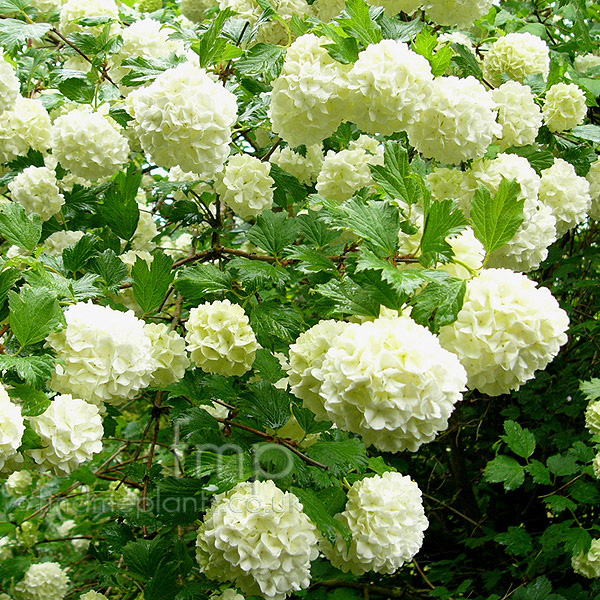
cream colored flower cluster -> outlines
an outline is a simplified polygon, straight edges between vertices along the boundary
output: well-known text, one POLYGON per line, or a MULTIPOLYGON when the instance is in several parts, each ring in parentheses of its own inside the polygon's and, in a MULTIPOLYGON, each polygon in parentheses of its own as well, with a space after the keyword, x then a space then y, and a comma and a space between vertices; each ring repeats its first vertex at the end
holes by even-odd
POLYGON ((482 156, 494 138, 502 136, 502 127, 496 120, 496 105, 491 95, 478 80, 471 76, 461 79, 452 76, 437 78, 433 81, 427 103, 421 112, 419 121, 408 129, 409 141, 425 158, 433 158, 444 164, 458 164, 464 161, 482 156))
POLYGON ((600 401, 595 401, 589 403, 585 413, 585 426, 593 435, 600 434, 600 401))
POLYGON ((587 578, 600 578, 600 539, 598 538, 592 540, 590 549, 586 552, 582 552, 572 557, 572 567, 574 572, 587 578))
POLYGON ((232 581, 245 593, 251 595, 259 594, 267 600, 284 600, 288 594, 307 588, 310 582, 310 564, 318 555, 318 534, 315 526, 304 513, 302 505, 294 494, 281 491, 271 480, 262 482, 240 483, 228 492, 216 495, 198 530, 196 556, 201 570, 207 577, 220 581, 232 581))
POLYGON ((176 331, 171 331, 167 325, 161 324, 148 323, 144 326, 144 330, 151 342, 152 348, 152 355, 156 364, 152 374, 151 385, 163 388, 183 378, 186 370, 190 363, 185 351, 185 341, 176 331))
POLYGON ((482 160, 475 162, 471 170, 471 174, 477 184, 486 186, 492 194, 496 194, 503 178, 516 180, 520 187, 519 199, 524 200, 524 221, 511 240, 492 254, 488 265, 492 267, 502 267, 524 272, 536 269, 547 256, 549 246, 557 239, 556 220, 551 209, 539 200, 541 180, 526 158, 511 154, 500 153, 494 160, 482 160))
POLYGON ((334 566, 345 572, 352 571, 356 576, 369 572, 392 574, 414 557, 423 544, 424 532, 429 524, 424 511, 421 491, 415 482, 397 472, 386 472, 382 476, 376 475, 354 483, 348 493, 348 498, 345 510, 336 517, 349 528, 352 534, 352 542, 349 548, 340 535, 333 547, 327 540, 321 544, 324 553, 334 566))
POLYGON ((225 203, 239 216, 245 219, 253 218, 272 206, 274 193, 274 181, 270 174, 270 163, 262 161, 255 157, 245 154, 236 154, 230 158, 221 176, 218 177, 215 183, 215 189, 225 203))
POLYGON ((544 122, 551 131, 556 132, 560 132, 572 129, 584 121, 587 111, 586 97, 584 91, 578 86, 574 84, 568 84, 560 82, 554 85, 547 91, 544 102, 543 109, 544 122))
POLYGON ((8 186, 12 195, 12 199, 22 205, 28 215, 38 214, 45 222, 60 211, 65 200, 58 187, 55 173, 46 167, 40 167, 30 166, 23 170, 8 186))
POLYGON ((600 56, 592 53, 588 53, 588 54, 576 56, 574 60, 574 65, 575 69, 582 73, 585 73, 592 68, 600 66, 600 56))
POLYGON ((324 160, 319 174, 317 178, 316 188, 319 193, 330 199, 340 202, 347 200, 353 196, 355 192, 374 183, 372 177, 369 165, 384 165, 384 148, 374 139, 364 135, 358 140, 351 143, 349 148, 339 152, 329 151, 324 160))
POLYGON ((560 158, 555 158, 553 166, 541 172, 540 200, 551 209, 557 221, 556 228, 559 237, 585 220, 591 207, 590 186, 586 179, 578 176, 573 165, 560 158))
POLYGON ((44 15, 48 15, 51 13, 59 11, 64 4, 66 4, 67 0, 33 0, 30 4, 36 8, 40 14, 44 15))
POLYGON ((15 458, 18 448, 20 447, 25 428, 20 406, 12 402, 4 387, 0 383, 0 471, 15 458))
POLYGON ((132 311, 124 313, 107 307, 80 302, 65 309, 66 327, 59 332, 50 334, 47 339, 48 343, 56 352, 63 364, 57 364, 51 382, 52 389, 64 394, 71 394, 100 406, 105 402, 116 405, 134 397, 138 391, 148 386, 156 367, 151 342, 144 329, 144 322, 135 317, 132 311))
POLYGON ((44 562, 31 565, 27 571, 24 578, 15 586, 17 600, 63 600, 68 590, 69 578, 65 570, 61 568, 60 564, 55 562, 44 562))
POLYGON ((72 110, 56 119, 52 127, 52 147, 53 157, 60 163, 63 168, 70 170, 72 174, 92 182, 116 174, 128 160, 129 154, 129 145, 127 139, 123 136, 116 123, 97 112, 92 111, 88 106, 72 110))
POLYGON ((231 128, 237 118, 237 105, 235 96, 220 83, 215 82, 203 69, 186 62, 164 72, 150 85, 134 90, 127 98, 128 111, 134 117, 133 128, 144 149, 158 165, 167 168, 178 166, 185 171, 208 177, 221 170, 229 152, 229 144, 231 140, 231 128))
POLYGON ((232 589, 228 589, 223 592, 214 596, 211 596, 210 600, 245 600, 244 596, 243 596, 232 589))
POLYGON ((370 5, 384 7, 386 16, 392 17, 396 15, 400 12, 403 12, 407 14, 411 14, 420 9, 424 4, 422 0, 367 0, 370 5))
POLYGON ((314 183, 321 169, 324 159, 323 151, 320 144, 314 144, 307 147, 305 156, 295 151, 288 146, 282 149, 279 147, 274 151, 270 158, 270 162, 278 166, 282 169, 294 176, 303 184, 308 185, 314 183))
POLYGON ((384 40, 376 44, 372 44, 362 51, 348 75, 349 100, 346 110, 349 119, 365 132, 388 135, 405 130, 419 119, 420 113, 429 102, 430 90, 433 78, 429 62, 422 56, 411 50, 407 44, 394 40, 384 40))
POLYGON ((13 108, 17 98, 19 95, 20 83, 16 75, 14 67, 4 59, 2 46, 0 48, 0 113, 13 108))
POLYGON ((44 241, 43 246, 47 254, 54 256, 60 256, 65 248, 76 243, 83 237, 84 232, 78 231, 64 230, 66 231, 59 231, 52 234, 44 241))
POLYGON ((468 376, 456 356, 443 349, 434 335, 408 317, 383 318, 359 324, 346 324, 336 337, 324 338, 338 327, 320 324, 315 334, 309 332, 292 347, 290 353, 290 385, 293 393, 305 401, 306 407, 313 410, 318 418, 331 420, 341 429, 360 434, 366 442, 381 450, 394 452, 405 450, 415 451, 423 444, 432 441, 439 432, 447 428, 448 420, 457 401, 461 400, 468 376))
POLYGON ((81 596, 79 600, 108 600, 108 598, 103 594, 99 593, 95 591, 89 591, 81 596))
POLYGON ((337 62, 329 54, 325 47, 327 38, 320 38, 313 34, 306 34, 296 39, 288 49, 280 76, 272 82, 271 104, 269 112, 274 132, 281 136, 292 147, 303 145, 309 146, 320 142, 334 132, 343 120, 342 113, 345 102, 345 79, 350 67, 337 62))
POLYGON ((591 164, 590 169, 586 177, 587 180, 590 185, 591 207, 589 211, 589 216, 596 220, 600 219, 600 158, 591 164))
POLYGON ((31 426, 41 439, 43 448, 29 451, 36 463, 52 471, 58 476, 64 476, 70 473, 102 450, 102 441, 103 431, 102 420, 97 406, 67 394, 55 397, 44 413, 30 419, 31 426))
POLYGON ((463 27, 470 27, 475 21, 488 13, 492 5, 493 0, 429 0, 423 3, 429 17, 433 21, 441 25, 447 25, 463 27))
POLYGON ((110 18, 115 20, 119 20, 119 10, 115 0, 68 0, 61 10, 60 19, 60 29, 63 34, 85 31, 92 33, 101 27, 99 26, 94 28, 84 27, 76 21, 84 18, 103 17, 110 18))
POLYGON ((216 4, 216 1, 210 0, 181 0, 180 7, 181 13, 192 22, 201 22, 204 18, 207 10, 216 4))
POLYGON ((185 50, 182 40, 171 39, 170 34, 173 30, 163 26, 159 21, 149 18, 144 18, 133 23, 122 32, 123 44, 118 53, 112 57, 113 65, 110 70, 110 75, 114 82, 118 82, 131 71, 131 67, 122 66, 123 61, 128 58, 142 57, 147 58, 166 58, 172 53, 184 54, 185 50))
POLYGON ((26 470, 19 470, 11 473, 5 482, 5 487, 9 493, 15 496, 22 496, 26 494, 28 489, 34 481, 30 472, 26 470))
POLYGON ((468 386, 491 396, 495 396, 519 389, 522 384, 533 378, 536 371, 545 368, 558 353, 559 349, 567 340, 566 331, 570 322, 567 315, 547 288, 537 288, 535 283, 522 274, 505 269, 486 269, 477 277, 468 282, 463 306, 454 324, 442 327, 439 338, 443 347, 458 356, 468 375, 468 386))
POLYGON ((252 368, 256 353, 259 346, 248 319, 242 307, 227 300, 203 304, 191 309, 189 317, 185 324, 186 332, 185 340, 193 362, 206 372, 230 376, 241 376, 252 368))
POLYGON ((4 163, 13 161, 16 157, 25 156, 30 148, 40 152, 46 152, 51 146, 51 123, 48 113, 39 99, 34 99, 18 97, 15 102, 13 108, 0 113, 0 162, 4 163))
POLYGON ((491 92, 498 109, 498 121, 502 126, 502 132, 499 142, 503 149, 513 146, 522 146, 534 143, 542 123, 541 109, 536 103, 530 87, 515 81, 508 81, 491 92))
POLYGON ((502 74, 506 74, 511 79, 523 83, 526 76, 540 73, 544 78, 548 77, 550 62, 549 49, 545 41, 539 37, 530 33, 509 33, 495 41, 484 56, 483 65, 484 74, 487 80, 494 85, 499 86, 502 82, 502 74))

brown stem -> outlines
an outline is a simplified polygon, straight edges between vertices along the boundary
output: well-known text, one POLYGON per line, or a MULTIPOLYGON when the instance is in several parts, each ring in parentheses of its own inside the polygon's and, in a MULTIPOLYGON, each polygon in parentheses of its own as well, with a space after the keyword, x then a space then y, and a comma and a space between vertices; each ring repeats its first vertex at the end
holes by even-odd
POLYGON ((281 445, 290 450, 308 464, 312 466, 316 466, 325 470, 329 470, 328 466, 311 458, 297 449, 288 441, 266 433, 249 426, 233 421, 227 418, 217 418, 216 420, 230 427, 235 427, 247 431, 274 443, 281 445))

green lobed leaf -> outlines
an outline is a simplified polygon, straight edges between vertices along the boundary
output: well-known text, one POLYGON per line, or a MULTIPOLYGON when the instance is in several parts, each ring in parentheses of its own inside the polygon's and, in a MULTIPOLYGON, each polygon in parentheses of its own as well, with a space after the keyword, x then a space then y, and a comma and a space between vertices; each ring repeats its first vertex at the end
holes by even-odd
POLYGON ((383 38, 381 28, 371 17, 369 6, 364 0, 346 0, 346 12, 349 18, 338 18, 337 21, 346 32, 357 39, 366 46, 371 44, 380 42, 383 38))
POLYGON ((365 445, 363 441, 357 438, 350 438, 340 441, 335 440, 327 441, 318 441, 306 450, 306 454, 315 460, 328 466, 330 471, 334 476, 341 477, 347 476, 352 470, 360 473, 364 472, 367 467, 368 461, 365 445))
POLYGON ((253 307, 250 314, 250 323, 260 345, 274 351, 281 351, 286 349, 287 345, 295 341, 298 336, 305 328, 302 314, 295 306, 283 304, 277 300, 269 300, 253 307))
POLYGON ((509 526, 508 531, 495 536, 494 540, 505 546, 508 553, 513 555, 524 556, 530 553, 533 547, 531 535, 528 533, 524 527, 509 526))
POLYGON ((140 214, 139 208, 135 198, 127 197, 115 184, 106 190, 103 201, 99 208, 100 213, 111 230, 122 239, 127 241, 131 239, 138 225, 140 214))
POLYGON ((572 475, 580 471, 580 468, 574 456, 566 454, 556 454, 549 457, 546 462, 549 469, 552 473, 558 476, 567 476, 572 475))
POLYGON ((136 86, 153 81, 158 76, 165 71, 178 65, 186 60, 184 57, 178 56, 173 53, 167 58, 152 58, 136 57, 126 58, 123 62, 123 66, 131 67, 131 71, 121 79, 120 83, 126 86, 136 86))
POLYGON ((311 410, 304 408, 294 404, 292 407, 292 412, 299 424, 307 435, 327 431, 332 428, 332 423, 328 421, 317 421, 314 414, 311 410))
POLYGON ((117 291, 120 285, 128 276, 128 268, 110 247, 94 257, 87 265, 88 270, 98 275, 100 280, 104 282, 106 289, 109 293, 113 293, 117 291))
POLYGON ((172 269, 173 263, 173 259, 162 252, 156 252, 152 262, 149 267, 145 260, 138 257, 132 268, 133 290, 135 298, 145 314, 152 314, 160 307, 170 286, 173 281, 175 275, 172 269))
POLYGON ((247 234, 248 240, 274 256, 279 255, 283 249, 292 244, 297 235, 298 226, 294 220, 288 217, 286 213, 282 212, 276 213, 272 211, 266 211, 257 217, 256 223, 250 229, 247 234))
POLYGON ((535 483, 543 485, 550 485, 551 483, 550 471, 544 464, 537 460, 533 460, 527 465, 526 465, 525 469, 532 477, 535 483))
POLYGON ((488 189, 482 186, 476 191, 470 211, 470 216, 475 235, 483 244, 487 251, 488 255, 511 240, 523 222, 524 199, 519 200, 520 186, 516 181, 503 179, 494 198, 488 189))
POLYGON ((201 67, 205 68, 219 63, 223 52, 227 44, 227 40, 220 35, 222 31, 225 21, 230 18, 233 13, 230 8, 225 8, 213 19, 210 25, 200 37, 199 41, 192 45, 192 49, 198 54, 201 67))
POLYGON ((586 124, 584 125, 580 125, 573 128, 570 133, 577 138, 582 139, 596 143, 594 144, 600 143, 600 126, 591 124, 586 124))
POLYGON ((45 36, 51 29, 52 25, 48 23, 27 23, 23 21, 12 19, 0 19, 0 45, 12 52, 27 45, 30 40, 42 41, 45 36))
POLYGON ((9 292, 9 303, 10 309, 9 320, 12 332, 23 347, 45 340, 50 333, 61 329, 65 322, 63 312, 55 296, 49 293, 47 289, 24 287, 19 294, 13 291, 9 292))
POLYGON ((255 290, 272 285, 279 287, 283 286, 291 277, 284 267, 263 261, 253 260, 240 257, 236 257, 227 264, 227 271, 233 271, 236 278, 240 280, 248 290, 255 290))
POLYGON ((232 289, 233 283, 233 277, 231 273, 222 271, 217 267, 213 265, 195 265, 195 266, 184 269, 179 273, 175 283, 176 289, 181 292, 185 299, 191 302, 199 302, 205 299, 209 296, 221 294, 232 289))
POLYGON ((10 398, 17 398, 22 401, 21 408, 23 416, 31 417, 40 415, 49 407, 51 402, 47 395, 44 392, 29 385, 19 384, 15 384, 9 391, 10 398))
POLYGON ((588 401, 592 401, 596 400, 600 398, 600 379, 595 378, 585 382, 580 382, 580 389, 588 401))
POLYGON ((270 175, 274 181, 274 203, 283 208, 287 208, 291 204, 295 202, 304 202, 307 196, 307 191, 305 186, 294 176, 288 173, 273 163, 270 169, 270 175))
POLYGON ((446 238, 457 236, 464 230, 468 223, 463 213, 457 206, 456 201, 449 199, 432 202, 425 212, 424 230, 421 240, 421 265, 428 267, 440 262, 449 262, 453 257, 453 251, 446 238))
POLYGON ((54 359, 51 355, 29 356, 14 356, 3 354, 0 357, 0 369, 13 372, 30 385, 37 388, 41 388, 50 377, 54 369, 54 359))
POLYGON ((27 12, 28 9, 32 7, 30 0, 0 0, 0 14, 5 15, 10 15, 22 13, 27 12))
POLYGON ((246 52, 245 56, 236 62, 236 68, 238 73, 246 77, 257 77, 262 76, 268 82, 278 76, 281 71, 286 53, 286 49, 281 46, 259 42, 253 46, 246 52))
POLYGON ((24 208, 19 204, 15 202, 11 202, 3 205, 0 210, 0 234, 9 242, 29 251, 33 251, 40 239, 42 231, 42 221, 39 215, 35 214, 27 216, 24 208))
POLYGON ((74 244, 64 249, 62 255, 64 267, 71 272, 76 273, 82 269, 96 252, 97 238, 91 234, 86 234, 74 244))
POLYGON ((484 479, 489 482, 494 483, 503 483, 504 487, 507 491, 513 490, 521 486, 524 481, 524 469, 514 458, 502 455, 498 455, 497 457, 487 463, 484 474, 484 479))
POLYGON ((332 280, 324 284, 319 284, 314 287, 315 292, 333 301, 335 312, 339 314, 350 314, 374 317, 379 316, 380 308, 380 302, 370 293, 365 290, 351 279, 347 278, 341 281, 339 280, 332 280))
POLYGON ((504 424, 505 435, 501 436, 501 438, 509 447, 514 453, 523 458, 527 459, 534 453, 536 446, 536 440, 534 434, 528 429, 524 429, 517 422, 508 419, 504 424))
POLYGON ((234 454, 217 454, 213 452, 205 451, 200 451, 193 455, 193 463, 187 471, 197 477, 209 477, 208 484, 216 486, 219 493, 229 490, 239 483, 246 481, 255 476, 256 469, 253 461, 247 452, 236 451, 234 454))
POLYGON ((438 333, 441 327, 448 325, 454 322, 462 308, 466 291, 466 280, 450 278, 442 283, 434 282, 429 283, 420 293, 415 296, 411 303, 412 307, 411 318, 418 323, 429 327, 434 333, 438 333))
POLYGON ((482 70, 477 58, 469 48, 463 44, 453 43, 451 48, 458 54, 451 59, 459 67, 462 76, 466 77, 469 76, 473 76, 478 79, 481 80, 483 76, 482 70))
POLYGON ((352 540, 352 535, 348 527, 344 522, 334 518, 330 513, 322 500, 311 489, 292 487, 291 490, 298 498, 302 504, 304 513, 313 521, 323 536, 334 545, 340 535, 349 546, 352 540))
POLYGON ((276 430, 284 426, 289 420, 291 416, 290 410, 291 398, 289 394, 284 390, 276 388, 269 382, 262 381, 252 386, 252 394, 244 399, 242 406, 248 415, 258 420, 261 425, 276 430))

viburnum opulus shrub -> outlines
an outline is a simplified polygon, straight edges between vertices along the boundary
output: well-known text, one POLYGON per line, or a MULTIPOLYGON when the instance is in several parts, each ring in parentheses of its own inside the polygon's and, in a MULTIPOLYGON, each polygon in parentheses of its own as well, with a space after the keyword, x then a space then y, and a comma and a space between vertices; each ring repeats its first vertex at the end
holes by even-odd
POLYGON ((600 597, 600 227, 600 6, 594 1, 388 0, 0 0, 0 600, 358 600, 362 599, 593 600, 600 597))

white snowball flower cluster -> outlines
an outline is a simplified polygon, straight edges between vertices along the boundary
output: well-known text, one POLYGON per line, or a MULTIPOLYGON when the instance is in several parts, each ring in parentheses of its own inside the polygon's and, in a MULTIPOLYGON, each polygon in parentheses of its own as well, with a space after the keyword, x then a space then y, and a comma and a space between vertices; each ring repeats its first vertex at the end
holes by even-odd
POLYGON ((582 552, 572 557, 572 562, 571 562, 574 572, 587 578, 600 578, 600 539, 593 539, 590 548, 586 553, 582 552))
POLYGON ((45 562, 31 565, 27 571, 24 578, 14 587, 19 600, 63 600, 68 590, 69 578, 65 570, 61 568, 60 564, 55 562, 45 562))
POLYGON ((498 121, 502 126, 502 132, 499 142, 502 149, 512 146, 522 146, 534 143, 542 123, 541 109, 536 103, 530 87, 515 81, 508 81, 491 92, 498 109, 498 121))
POLYGON ((234 590, 230 588, 221 593, 211 597, 210 600, 245 600, 244 596, 238 593, 234 590))
POLYGON ((185 171, 208 177, 221 170, 228 154, 231 137, 231 128, 237 117, 237 105, 235 96, 220 83, 215 82, 203 69, 186 62, 164 72, 150 85, 134 90, 127 98, 128 110, 134 118, 133 128, 145 151, 149 153, 157 164, 165 168, 179 166, 185 171))
POLYGON ((66 0, 33 0, 30 4, 36 8, 41 15, 47 15, 51 13, 59 11, 63 5, 68 1, 66 0))
POLYGON ((478 19, 487 14, 492 6, 493 0, 430 0, 425 2, 425 6, 428 16, 435 22, 441 25, 453 25, 461 27, 469 27, 478 19))
POLYGON ((21 443, 25 428, 20 406, 12 402, 4 387, 0 383, 0 470, 4 468, 8 461, 14 458, 21 443))
POLYGON ((64 231, 59 231, 52 234, 44 241, 43 246, 46 253, 52 256, 60 256, 65 248, 78 242, 84 235, 84 231, 78 231, 66 230, 64 231))
POLYGON ((9 162, 20 156, 25 156, 30 148, 43 153, 51 147, 51 123, 49 115, 40 100, 18 97, 12 109, 0 113, 0 162, 4 163, 9 162))
POLYGON ((535 371, 545 368, 558 353, 559 349, 567 340, 566 331, 570 322, 567 315, 547 288, 537 288, 535 283, 522 274, 505 269, 486 269, 477 277, 468 282, 463 306, 454 324, 440 328, 440 341, 443 347, 457 355, 467 372, 469 388, 478 390, 491 396, 495 396, 519 389, 522 384, 534 377, 535 371))
POLYGON ((278 166, 282 169, 294 176, 303 184, 308 185, 314 183, 321 169, 324 159, 323 151, 320 144, 314 144, 307 147, 305 156, 295 151, 288 146, 282 149, 279 147, 274 151, 270 158, 270 162, 278 166))
MULTIPOLYGON (((278 19, 273 19, 261 25, 257 37, 258 42, 268 43, 285 46, 289 43, 288 27, 291 20, 294 15, 303 18, 309 11, 309 6, 306 0, 271 0, 271 4, 275 9, 281 18, 286 22, 287 26, 278 19)), ((258 5, 257 0, 253 0, 254 5, 258 5)))
POLYGON ((257 216, 262 212, 272 207, 275 181, 270 175, 270 163, 262 161, 255 157, 245 154, 236 154, 230 158, 222 174, 215 182, 215 189, 225 203, 239 216, 245 219, 249 219, 257 216))
POLYGON ((585 414, 585 425, 588 430, 593 434, 600 434, 600 401, 589 402, 585 414))
POLYGON ((190 311, 189 319, 185 322, 187 349, 191 355, 192 361, 204 371, 229 376, 241 376, 252 368, 256 353, 259 346, 246 314, 241 306, 231 303, 228 299, 202 304, 190 311))
POLYGON ((309 146, 320 142, 335 132, 342 120, 342 111, 345 105, 346 75, 350 68, 332 59, 325 47, 327 39, 318 37, 313 34, 306 34, 297 38, 288 49, 281 73, 272 83, 271 105, 269 111, 274 132, 281 136, 292 147, 303 145, 309 146))
POLYGON ((553 166, 541 172, 540 200, 545 204, 550 207, 557 221, 556 228, 559 237, 585 220, 591 207, 590 186, 586 179, 577 175, 574 167, 563 159, 555 158, 553 166))
POLYGON ((14 67, 10 63, 5 60, 2 47, 0 47, 0 113, 13 108, 17 98, 19 95, 20 83, 16 75, 14 67))
POLYGON ((140 211, 138 224, 134 233, 131 243, 132 248, 136 251, 150 251, 154 249, 156 245, 152 240, 158 235, 158 227, 154 220, 152 212, 143 204, 138 201, 138 207, 140 211))
POLYGON ((587 180, 590 185, 591 207, 589 211, 589 216, 594 219, 599 220, 600 218, 600 157, 590 165, 590 169, 586 177, 587 180))
POLYGON ((330 320, 323 320, 299 336, 294 344, 290 346, 288 374, 290 388, 293 394, 303 401, 305 407, 309 409, 321 420, 327 420, 327 413, 324 408, 324 402, 320 394, 321 381, 318 374, 326 354, 335 338, 343 333, 348 324, 342 321, 330 320))
POLYGON ((431 86, 431 93, 421 113, 420 120, 408 129, 409 140, 412 145, 427 158, 434 158, 442 163, 453 164, 483 156, 494 137, 501 137, 502 127, 496 121, 495 103, 491 95, 478 80, 471 76, 461 79, 452 76, 435 78, 431 86))
POLYGON ((462 171, 458 169, 436 167, 427 175, 426 180, 434 198, 438 200, 449 199, 453 199, 457 201, 460 208, 464 214, 468 216, 473 196, 477 188, 477 185, 470 170, 466 171, 462 171))
POLYGON ((68 0, 61 10, 60 17, 60 29, 63 34, 67 34, 77 32, 87 32, 92 33, 102 26, 93 28, 85 27, 76 22, 83 18, 103 17, 110 18, 115 20, 119 20, 119 10, 115 0, 68 0))
POLYGON ((123 136, 115 122, 99 113, 85 107, 72 110, 56 119, 52 127, 52 149, 53 155, 60 163, 63 168, 70 170, 73 175, 92 181, 112 176, 118 172, 128 160, 129 146, 127 139, 123 136))
POLYGON ((90 591, 86 593, 82 595, 81 594, 80 600, 108 600, 108 599, 105 595, 95 591, 90 591))
POLYGON ((575 69, 581 73, 585 73, 592 68, 600 66, 600 56, 590 53, 576 56, 574 60, 574 65, 575 69))
POLYGON ((547 256, 549 246, 557 239, 556 220, 551 209, 540 201, 538 196, 541 184, 541 180, 526 158, 517 155, 500 153, 494 160, 482 160, 473 165, 471 173, 477 183, 485 185, 493 195, 497 192, 503 177, 507 179, 515 179, 520 186, 521 190, 518 198, 524 200, 524 221, 512 239, 492 254, 487 266, 494 267, 503 267, 518 271, 527 272, 538 267, 547 256))
POLYGON ((185 351, 185 340, 175 331, 169 330, 168 326, 164 324, 159 324, 149 323, 144 326, 144 331, 151 341, 153 358, 156 364, 156 367, 152 374, 151 385, 163 388, 183 378, 186 370, 190 363, 185 351))
MULTIPOLYGON (((191 189, 198 194, 211 191, 211 185, 203 181, 199 181, 198 175, 194 173, 183 171, 179 166, 170 168, 168 176, 168 180, 172 182, 197 182, 191 189)), ((175 190, 171 193, 176 201, 187 199, 185 193, 179 190, 175 190)))
POLYGON ((597 479, 600 479, 600 453, 597 453, 592 462, 592 466, 594 475, 597 479))
POLYGON ((324 23, 328 23, 335 17, 341 14, 345 7, 345 0, 316 0, 310 7, 310 11, 312 15, 324 23))
POLYGON ((366 0, 371 5, 384 7, 386 16, 392 17, 396 15, 400 12, 403 12, 410 15, 422 7, 424 1, 420 0, 366 0))
POLYGON ((44 413, 30 419, 31 426, 41 439, 43 448, 29 451, 36 463, 52 471, 58 476, 67 475, 84 463, 89 461, 94 455, 102 450, 102 441, 103 431, 102 420, 97 406, 67 394, 55 397, 44 413))
POLYGON ((486 79, 498 87, 502 82, 502 74, 506 74, 511 79, 523 83, 526 76, 541 73, 544 78, 548 77, 550 61, 548 46, 544 40, 532 34, 528 33, 510 33, 500 38, 491 45, 483 60, 483 69, 486 79))
POLYGON ((5 482, 5 487, 9 493, 15 496, 22 496, 26 494, 29 487, 34 481, 30 472, 26 470, 20 470, 12 473, 5 482))
POLYGON ((66 326, 62 331, 48 335, 48 343, 55 351, 64 364, 57 364, 50 386, 59 393, 72 394, 100 406, 104 402, 117 405, 135 396, 138 391, 148 386, 156 366, 152 354, 151 342, 144 330, 144 322, 134 316, 131 310, 125 313, 106 307, 95 305, 90 302, 80 302, 69 307, 65 311, 66 326))
POLYGON ((45 167, 30 166, 17 176, 8 186, 14 200, 23 206, 28 215, 38 214, 45 222, 60 211, 65 200, 58 187, 55 172, 45 167))
POLYGON ((185 232, 174 239, 168 236, 164 236, 160 238, 160 246, 166 254, 175 260, 183 258, 189 255, 192 246, 193 238, 192 234, 185 232))
POLYGON ((240 483, 228 492, 216 495, 199 528, 197 538, 197 559, 201 570, 207 577, 221 581, 232 581, 245 593, 251 595, 259 594, 267 600, 284 600, 288 594, 308 587, 310 580, 310 564, 318 555, 316 527, 304 513, 302 505, 294 494, 281 491, 271 480, 262 482, 240 483))
POLYGON ((410 49, 407 44, 394 40, 384 40, 376 44, 372 44, 362 51, 348 75, 349 99, 350 109, 346 108, 347 117, 361 129, 367 132, 388 135, 404 130, 419 119, 419 115, 429 97, 431 84, 433 77, 428 60, 410 49))
POLYGON ((560 132, 572 129, 583 122, 587 113, 586 97, 584 91, 578 86, 574 84, 568 84, 560 82, 550 87, 546 94, 543 107, 544 122, 551 131, 556 132, 560 132))
POLYGON ((448 420, 457 401, 461 400, 467 376, 457 357, 442 348, 437 339, 431 332, 408 317, 385 317, 359 324, 348 325, 341 334, 333 339, 319 369, 313 370, 312 375, 322 382, 319 391, 327 418, 332 421, 341 429, 360 434, 366 442, 383 451, 397 452, 403 450, 415 451, 423 444, 432 441, 438 432, 447 428, 448 420))
POLYGON ((336 517, 348 526, 352 534, 352 542, 349 549, 344 540, 339 536, 334 547, 327 541, 321 544, 324 553, 334 566, 346 572, 351 571, 356 575, 372 572, 392 574, 415 556, 423 544, 424 532, 429 524, 424 511, 421 491, 415 482, 409 477, 396 472, 386 472, 382 476, 378 475, 355 482, 348 492, 348 500, 344 511, 336 517))
POLYGON ((133 23, 122 32, 123 45, 117 55, 113 57, 115 64, 110 70, 110 74, 113 81, 118 82, 131 71, 131 67, 123 67, 122 63, 125 59, 138 57, 149 58, 162 58, 167 57, 172 53, 184 54, 185 50, 182 40, 171 39, 169 34, 174 30, 164 27, 159 21, 149 18, 144 18, 133 23))
POLYGON ((462 279, 469 279, 472 274, 464 265, 475 271, 481 269, 486 254, 484 245, 476 238, 472 228, 467 227, 457 236, 446 239, 453 252, 455 261, 462 263, 452 262, 439 265, 436 269, 448 272, 451 276, 462 279))
POLYGON ((182 0, 180 4, 180 9, 182 14, 191 21, 196 22, 201 22, 204 18, 206 11, 217 3, 213 0, 182 0))
MULTIPOLYGON (((369 165, 384 165, 384 148, 375 141, 374 153, 368 152, 360 146, 360 143, 340 152, 329 151, 325 158, 320 172, 317 178, 316 188, 319 193, 335 201, 342 202, 352 197, 360 188, 372 185, 373 181, 369 165)), ((363 138, 372 139, 367 136, 360 136, 363 138)))

